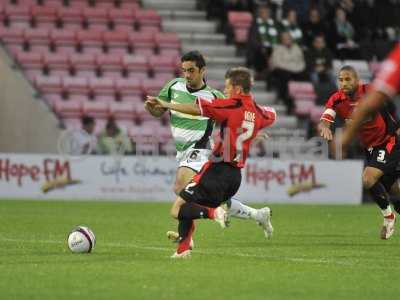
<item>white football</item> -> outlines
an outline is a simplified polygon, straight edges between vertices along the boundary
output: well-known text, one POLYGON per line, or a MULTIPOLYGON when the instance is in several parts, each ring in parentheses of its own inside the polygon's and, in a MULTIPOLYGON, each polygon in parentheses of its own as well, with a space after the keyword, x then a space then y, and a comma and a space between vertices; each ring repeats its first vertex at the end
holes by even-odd
POLYGON ((68 246, 71 251, 75 253, 89 253, 94 250, 95 244, 95 236, 92 230, 85 226, 78 226, 69 233, 68 240, 68 246))

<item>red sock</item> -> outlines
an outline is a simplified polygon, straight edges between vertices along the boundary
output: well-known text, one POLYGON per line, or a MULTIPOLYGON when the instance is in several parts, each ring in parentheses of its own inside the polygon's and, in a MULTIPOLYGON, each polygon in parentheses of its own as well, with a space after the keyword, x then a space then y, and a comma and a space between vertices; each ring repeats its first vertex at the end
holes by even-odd
POLYGON ((207 208, 208 214, 209 219, 214 219, 215 217, 215 208, 207 208))
POLYGON ((177 250, 178 255, 179 254, 185 251, 190 249, 190 245, 195 228, 195 224, 193 220, 191 228, 186 238, 180 242, 179 243, 177 250))

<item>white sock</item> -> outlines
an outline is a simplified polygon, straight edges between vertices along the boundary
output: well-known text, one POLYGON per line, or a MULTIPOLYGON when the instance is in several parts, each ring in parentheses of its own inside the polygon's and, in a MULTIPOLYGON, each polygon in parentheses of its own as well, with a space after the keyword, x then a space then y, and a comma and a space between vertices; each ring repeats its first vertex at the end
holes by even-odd
POLYGON ((258 210, 251 207, 245 205, 239 201, 237 200, 231 199, 231 205, 229 209, 229 214, 233 217, 244 219, 251 219, 249 218, 256 220, 257 218, 257 212, 258 210))
POLYGON ((392 210, 390 205, 387 205, 389 206, 385 209, 383 209, 381 210, 384 217, 388 216, 392 214, 392 210))

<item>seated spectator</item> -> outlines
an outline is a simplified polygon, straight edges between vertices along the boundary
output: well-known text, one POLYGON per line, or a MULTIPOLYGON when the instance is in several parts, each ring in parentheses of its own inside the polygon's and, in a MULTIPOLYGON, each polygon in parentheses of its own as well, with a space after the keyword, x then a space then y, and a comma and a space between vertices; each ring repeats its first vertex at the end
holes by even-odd
POLYGON ((317 95, 317 103, 323 104, 325 100, 336 88, 335 75, 333 74, 332 65, 333 55, 331 51, 326 46, 325 39, 323 35, 319 35, 314 38, 312 46, 306 53, 306 61, 307 71, 314 85, 315 90, 317 95))
POLYGON ((283 100, 287 107, 288 114, 293 112, 293 99, 290 98, 288 92, 288 82, 291 80, 308 80, 307 75, 305 72, 305 61, 303 52, 299 45, 293 42, 292 35, 288 32, 282 32, 280 35, 281 43, 273 47, 273 49, 270 61, 270 67, 272 71, 269 77, 270 84, 277 89, 279 98, 283 100))
POLYGON ((257 73, 255 77, 261 78, 264 76, 263 72, 265 72, 267 68, 267 64, 272 51, 273 46, 278 43, 279 32, 278 31, 277 25, 272 17, 270 8, 266 5, 260 5, 258 8, 258 17, 254 20, 252 25, 249 30, 249 42, 247 52, 247 62, 248 66, 253 66, 257 73))
POLYGON ((326 36, 327 30, 326 25, 321 19, 320 13, 318 9, 316 8, 312 8, 309 12, 309 16, 308 20, 304 23, 303 27, 304 41, 306 46, 310 48, 312 45, 315 37, 319 35, 323 35, 326 36))
POLYGON ((126 134, 119 128, 114 118, 109 118, 107 121, 106 126, 104 131, 100 133, 97 146, 98 152, 100 154, 106 154, 121 155, 132 152, 132 145, 130 140, 126 134))
POLYGON ((280 31, 285 31, 290 33, 294 42, 301 46, 303 46, 303 33, 297 22, 297 14, 295 10, 293 9, 289 9, 286 14, 286 18, 281 21, 280 27, 280 31))
POLYGON ((341 8, 337 8, 335 12, 335 18, 332 25, 333 30, 330 36, 330 41, 332 44, 332 49, 335 49, 337 56, 341 59, 355 59, 359 57, 359 48, 358 44, 354 41, 355 33, 354 29, 352 25, 347 19, 345 11, 341 8))

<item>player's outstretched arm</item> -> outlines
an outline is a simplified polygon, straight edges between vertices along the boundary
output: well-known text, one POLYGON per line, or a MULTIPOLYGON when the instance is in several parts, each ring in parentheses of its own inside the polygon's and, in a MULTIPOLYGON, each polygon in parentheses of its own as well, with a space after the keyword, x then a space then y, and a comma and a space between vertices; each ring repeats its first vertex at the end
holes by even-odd
POLYGON ((154 103, 155 107, 160 107, 166 109, 174 110, 175 111, 192 115, 201 115, 201 112, 199 106, 195 103, 187 103, 183 104, 179 103, 172 103, 163 101, 155 97, 153 97, 147 96, 147 101, 154 103))
POLYGON ((162 107, 158 107, 153 103, 147 100, 146 102, 145 100, 144 106, 146 110, 147 111, 153 116, 158 118, 162 116, 165 113, 166 109, 162 107))
POLYGON ((333 135, 331 130, 330 127, 330 122, 323 120, 322 119, 318 125, 318 129, 320 136, 328 141, 330 141, 333 139, 333 135))
POLYGON ((354 110, 351 116, 352 121, 347 124, 346 125, 340 142, 343 148, 347 148, 356 133, 360 128, 365 119, 375 112, 377 112, 384 103, 388 98, 386 95, 378 91, 372 91, 366 95, 365 99, 358 105, 356 110, 354 110))

